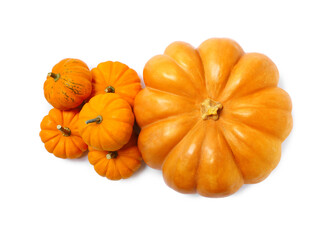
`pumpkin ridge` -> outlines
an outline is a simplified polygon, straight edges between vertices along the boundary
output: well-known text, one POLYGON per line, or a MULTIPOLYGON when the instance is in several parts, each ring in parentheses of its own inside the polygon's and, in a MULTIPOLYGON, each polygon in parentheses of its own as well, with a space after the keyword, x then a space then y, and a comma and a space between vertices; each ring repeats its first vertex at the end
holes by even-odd
MULTIPOLYGON (((214 98, 218 99, 220 95, 222 95, 227 84, 230 78, 231 72, 232 72, 234 68, 240 60, 246 53, 244 53, 244 51, 238 43, 230 39, 226 38, 220 38, 222 39, 215 38, 211 38, 201 43, 198 48, 196 48, 197 51, 200 57, 201 62, 202 62, 204 77, 204 83, 207 90, 207 94, 209 98, 211 98, 215 100, 214 98), (208 41, 213 41, 220 40, 231 42, 232 44, 236 44, 240 51, 240 55, 230 68, 230 70, 226 78, 225 77, 226 81, 222 84, 225 86, 222 86, 219 90, 219 92, 214 95, 216 96, 211 96, 212 94, 213 93, 209 92, 207 81, 206 72, 208 72, 205 65, 202 61, 202 55, 199 50, 204 45, 202 44, 207 44, 208 41)), ((221 75, 218 78, 220 82, 221 79, 221 75)))
POLYGON ((220 126, 218 126, 217 129, 217 131, 219 131, 221 136, 224 138, 226 145, 229 149, 232 155, 233 159, 234 162, 237 167, 238 170, 243 179, 244 182, 244 174, 243 174, 239 165, 238 161, 237 161, 233 151, 223 131, 224 130, 219 129, 222 127, 220 126))
MULTIPOLYGON (((113 172, 109 179, 114 180, 118 180, 120 179, 115 176, 119 175, 117 176, 122 176, 119 171, 118 168, 118 167, 115 160, 112 159, 112 161, 110 161, 110 163, 113 162, 112 163, 114 167, 113 172)), ((107 173, 109 169, 108 167, 107 171, 107 173)))
POLYGON ((173 95, 179 97, 184 98, 188 101, 195 103, 195 101, 188 96, 179 95, 177 94, 165 91, 155 88, 148 86, 145 87, 148 88, 154 91, 164 92, 162 93, 173 95))
MULTIPOLYGON (((204 138, 202 139, 200 151, 199 150, 200 155, 198 156, 198 160, 196 169, 194 177, 195 181, 195 192, 199 192, 197 191, 198 179, 198 175, 199 177, 198 170, 201 162, 202 162, 201 158, 202 160, 203 145, 205 144, 203 144, 206 138, 206 134, 204 134, 204 138)), ((206 128, 206 123, 205 126, 206 128)))
POLYGON ((64 141, 65 151, 66 157, 70 156, 70 150, 74 150, 72 149, 75 148, 75 152, 81 152, 80 149, 81 148, 79 148, 75 145, 73 140, 71 139, 73 138, 66 138, 64 139, 65 143, 64 141), (70 145, 72 146, 69 146, 70 145))
POLYGON ((119 88, 132 86, 133 84, 133 86, 138 85, 142 86, 141 85, 140 82, 130 82, 132 83, 121 84, 117 86, 119 88))
POLYGON ((124 123, 129 125, 132 126, 131 122, 125 121, 128 120, 130 121, 130 119, 126 119, 128 118, 124 119, 119 118, 111 116, 109 117, 112 118, 105 121, 116 121, 124 123))
POLYGON ((130 111, 128 107, 123 106, 123 107, 118 108, 114 108, 110 107, 109 109, 104 111, 103 114, 104 115, 110 115, 116 111, 122 110, 126 110, 130 111))
MULTIPOLYGON (((133 173, 133 170, 127 166, 125 162, 124 161, 119 159, 118 157, 116 160, 115 158, 115 164, 116 162, 117 169, 123 168, 127 168, 131 173, 130 175, 134 174, 133 173)), ((130 176, 127 176, 123 175, 121 171, 119 169, 119 172, 122 178, 125 179, 129 177, 130 176)))
MULTIPOLYGON (((127 94, 128 91, 127 90, 123 91, 119 91, 119 87, 118 90, 116 93, 122 96, 122 98, 127 98, 132 100, 133 102, 133 97, 127 94)), ((121 86, 120 88, 122 88, 121 86)))
POLYGON ((105 154, 100 154, 100 152, 102 153, 102 152, 104 153, 105 151, 99 151, 96 150, 90 147, 89 146, 88 161, 89 161, 91 165, 95 165, 96 164, 103 159, 106 153, 105 154), (89 156, 90 153, 90 158, 89 156))
POLYGON ((121 98, 119 94, 102 94, 105 96, 113 96, 113 98, 108 101, 105 105, 104 109, 107 108, 109 110, 113 109, 115 110, 123 108, 131 109, 130 105, 126 101, 121 98), (114 104, 115 101, 118 101, 119 104, 114 104), (117 106, 120 105, 121 107, 117 106))
POLYGON ((135 71, 136 76, 129 76, 131 77, 126 76, 126 79, 125 77, 125 73, 121 78, 121 80, 120 78, 118 82, 117 80, 117 86, 118 88, 121 87, 130 85, 135 84, 140 84, 141 87, 141 85, 140 81, 141 81, 139 76, 138 76, 136 72, 135 71), (123 79, 124 77, 125 79, 123 79))
MULTIPOLYGON (((113 81, 113 85, 117 85, 118 82, 125 73, 126 72, 130 69, 129 68, 126 64, 123 64, 124 65, 125 66, 119 74, 113 81)), ((115 64, 112 65, 112 70, 114 70, 115 64)), ((118 63, 121 64, 123 63, 118 62, 114 62, 114 63, 118 63)), ((108 80, 110 80, 109 78, 108 80)))
POLYGON ((79 115, 75 114, 71 114, 70 118, 66 119, 64 119, 63 125, 68 125, 64 127, 67 127, 72 130, 73 127, 73 129, 76 128, 72 125, 75 125, 75 122, 72 122, 75 117, 79 115))
POLYGON ((75 139, 71 138, 69 139, 73 142, 71 143, 80 150, 82 151, 82 148, 79 146, 78 145, 76 140, 78 139, 73 140, 75 139))
POLYGON ((62 139, 61 135, 60 138, 58 142, 56 144, 53 150, 53 153, 56 155, 54 156, 60 157, 64 157, 59 155, 58 154, 57 156, 54 152, 57 152, 59 148, 59 152, 65 153, 65 156, 67 156, 66 153, 66 148, 65 144, 64 139, 62 139), (61 149, 62 148, 64 149, 61 149))
POLYGON ((259 107, 250 106, 246 107, 237 107, 229 108, 225 107, 224 109, 227 110, 227 109, 231 111, 234 110, 248 109, 252 109, 265 110, 272 109, 277 110, 282 112, 286 112, 290 113, 290 110, 288 109, 279 108, 271 107, 259 107))
MULTIPOLYGON (((257 89, 244 95, 238 96, 232 96, 226 99, 223 99, 223 102, 227 103, 227 102, 232 100, 234 99, 238 99, 243 97, 247 97, 251 95, 253 95, 259 92, 274 88, 277 88, 277 86, 268 86, 266 87, 262 87, 264 88, 257 89)), ((220 96, 219 99, 222 99, 222 96, 220 96)), ((224 93, 220 94, 223 95, 223 94, 224 93)))
POLYGON ((104 131, 108 133, 109 137, 116 143, 119 145, 123 145, 122 144, 118 142, 114 136, 112 131, 108 131, 110 130, 105 127, 103 126, 105 125, 101 125, 101 129, 102 127, 104 131))
MULTIPOLYGON (((273 165, 265 158, 262 158, 262 156, 258 154, 257 149, 253 148, 254 147, 250 145, 247 141, 243 141, 242 139, 238 140, 240 141, 250 149, 258 156, 261 161, 260 162, 267 164, 269 166, 273 165)), ((245 124, 240 123, 239 125, 242 125, 255 130, 256 131, 261 132, 262 134, 262 132, 254 128, 250 127, 245 124)), ((280 142, 280 146, 281 144, 281 140, 278 138, 273 136, 273 140, 274 138, 280 142)), ((223 127, 224 131, 229 131, 224 128, 226 127, 223 127)), ((224 138, 227 140, 227 141, 229 145, 228 139, 227 137, 224 138)), ((234 138, 240 139, 237 136, 234 138)), ((224 122, 229 122, 230 125, 230 121, 226 121, 224 122)), ((235 157, 235 161, 237 161, 236 159, 235 157)), ((272 171, 274 168, 271 170, 272 171)), ((236 123, 238 123, 237 121, 236 123)), ((237 165, 238 167, 238 164, 237 165)))
POLYGON ((105 77, 99 68, 96 67, 91 70, 92 74, 92 90, 90 98, 93 96, 95 96, 102 93, 105 93, 105 87, 100 87, 106 85, 107 85, 107 83, 105 79, 105 77))
POLYGON ((137 154, 133 154, 129 153, 131 152, 130 150, 137 148, 136 146, 132 146, 130 147, 123 149, 125 148, 123 148, 119 150, 118 151, 119 155, 120 153, 122 157, 123 156, 130 158, 135 158, 137 157, 133 156, 137 154))
MULTIPOLYGON (((280 141, 284 141, 279 137, 274 135, 274 134, 263 129, 258 129, 258 128, 248 124, 248 123, 243 122, 233 118, 231 120, 230 117, 227 121, 224 117, 224 120, 222 121, 229 122, 227 123, 232 124, 232 122, 239 124, 237 125, 242 125, 252 129, 259 132, 263 133, 270 136, 271 137, 276 139, 280 141)), ((246 144, 246 145, 250 147, 250 145, 246 144)))
MULTIPOLYGON (((277 89, 281 90, 290 98, 289 94, 287 93, 282 89, 278 87, 268 87, 266 88, 258 89, 258 91, 255 91, 251 93, 246 95, 233 98, 229 99, 228 100, 224 102, 226 107, 228 107, 228 102, 235 100, 241 100, 245 101, 244 98, 253 97, 252 95, 255 95, 260 93, 261 92, 277 89)), ((272 108, 290 112, 292 110, 292 106, 289 108, 284 108, 272 107, 272 108)), ((252 107, 250 108, 256 108, 254 104, 250 106, 252 107)), ((234 107, 236 108, 231 108, 234 109, 240 109, 242 108, 238 108, 234 107)), ((274 93, 274 95, 276 94, 278 93, 274 93)), ((289 100, 290 102, 292 101, 290 100, 289 100)), ((281 106, 280 104, 279 106, 281 106)))
MULTIPOLYGON (((60 134, 56 136, 58 139, 54 138, 51 140, 54 140, 56 142, 53 146, 52 144, 52 148, 51 149, 47 149, 51 154, 55 149, 58 144, 61 140, 61 135, 60 134)), ((45 143, 49 142, 51 141, 48 141, 45 143)))
POLYGON ((159 119, 143 126, 141 126, 141 129, 143 129, 150 126, 151 125, 167 120, 174 118, 175 118, 185 115, 193 115, 191 114, 195 115, 193 113, 198 111, 199 113, 199 110, 194 110, 190 112, 186 112, 179 114, 174 115, 159 119))
MULTIPOLYGON (((96 83, 99 83, 99 84, 97 84, 98 87, 101 82, 102 83, 108 84, 107 83, 107 81, 102 71, 97 67, 92 70, 97 71, 98 71, 98 75, 100 76, 93 78, 93 81, 96 83)), ((95 83, 93 89, 94 88, 95 90, 95 83)))
POLYGON ((61 110, 59 110, 55 108, 54 108, 50 110, 48 115, 44 117, 49 118, 50 118, 51 122, 53 122, 56 126, 58 121, 60 123, 58 124, 63 124, 63 120, 62 115, 60 111, 61 110))
MULTIPOLYGON (((198 95, 201 91, 201 90, 196 83, 195 79, 193 78, 192 74, 189 73, 189 71, 180 65, 179 65, 177 61, 168 55, 163 55, 165 56, 174 62, 185 74, 186 75, 189 77, 191 83, 198 93, 198 95)), ((204 85, 206 89, 206 84, 204 84, 204 85)), ((200 59, 201 61, 201 58, 200 59)))
POLYGON ((45 131, 54 131, 55 133, 55 135, 46 139, 43 139, 43 141, 44 143, 49 141, 53 139, 58 136, 59 136, 59 132, 58 134, 57 130, 43 130, 40 132, 45 131))
POLYGON ((136 71, 130 68, 127 69, 127 70, 118 77, 116 84, 118 87, 121 86, 125 86, 129 83, 140 83, 141 80, 136 71), (126 73, 128 72, 130 73, 126 75, 126 73), (126 79, 125 77, 126 76, 126 79))
POLYGON ((112 159, 107 159, 105 160, 103 157, 102 161, 106 161, 107 162, 106 166, 105 167, 106 171, 105 172, 104 177, 107 176, 108 171, 110 162, 114 160, 112 159))
POLYGON ((132 160, 130 159, 135 159, 136 162, 138 162, 140 161, 135 158, 131 157, 130 157, 123 155, 117 160, 120 161, 132 172, 132 174, 139 168, 140 168, 141 164, 139 163, 140 165, 139 165, 134 168, 129 167, 127 163, 126 158, 128 161, 128 159, 132 160))
POLYGON ((162 168, 160 169, 163 169, 165 162, 165 161, 173 150, 174 150, 177 145, 179 145, 183 140, 184 142, 185 137, 190 133, 201 123, 203 122, 199 120, 188 130, 188 131, 180 140, 180 141, 173 146, 169 151, 167 155, 166 155, 162 164, 162 168))
POLYGON ((243 53, 237 60, 232 67, 228 74, 226 78, 226 80, 223 87, 222 86, 219 93, 218 93, 216 98, 219 99, 220 99, 220 97, 223 93, 228 82, 229 82, 231 74, 234 70, 235 66, 237 65, 240 60, 246 53, 243 53))

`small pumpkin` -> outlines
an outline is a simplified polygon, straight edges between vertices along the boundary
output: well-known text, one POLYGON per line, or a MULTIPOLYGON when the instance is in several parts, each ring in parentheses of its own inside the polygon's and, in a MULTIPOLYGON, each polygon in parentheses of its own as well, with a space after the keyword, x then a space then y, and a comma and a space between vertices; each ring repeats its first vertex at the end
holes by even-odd
POLYGON ((112 93, 116 93, 123 97, 132 107, 134 103, 134 99, 137 94, 141 89, 140 79, 136 71, 130 68, 126 65, 122 63, 118 62, 107 61, 102 63, 101 63, 95 68, 91 69, 92 75, 92 96, 99 94, 112 93))
POLYGON ((92 75, 87 65, 83 61, 76 59, 66 58, 68 59, 64 59, 54 66, 52 70, 47 76, 47 78, 44 84, 44 95, 47 101, 54 107, 60 110, 69 110, 78 107, 86 99, 90 96, 92 90, 92 86, 91 82, 92 78, 92 75))
POLYGON ((192 193, 197 192, 202 195, 210 197, 216 197, 227 196, 235 192, 245 183, 257 183, 265 179, 278 164, 281 154, 281 144, 288 136, 292 128, 292 104, 289 95, 283 90, 277 86, 279 78, 277 67, 268 57, 257 53, 244 53, 243 49, 232 39, 214 39, 203 42, 197 49, 184 42, 176 42, 168 46, 163 55, 156 56, 149 60, 145 66, 143 76, 146 87, 136 96, 134 110, 137 122, 141 128, 138 142, 138 146, 145 162, 153 168, 162 169, 165 182, 174 189, 183 193, 192 193))
POLYGON ((129 142, 124 146, 120 149, 116 151, 102 151, 96 150, 90 147, 89 148, 88 158, 90 163, 93 165, 95 170, 98 174, 111 180, 117 180, 129 178, 135 172, 140 168, 141 164, 141 155, 138 149, 136 144, 137 140, 136 136, 133 134, 129 142))
POLYGON ((88 147, 86 143, 81 139, 78 129, 78 119, 79 117, 78 110, 64 111, 53 108, 49 112, 43 119, 40 125, 41 129, 40 134, 39 134, 42 141, 45 145, 46 150, 51 153, 60 158, 76 158, 81 157, 82 153, 86 151, 88 147))
POLYGON ((79 115, 79 131, 84 141, 90 146, 98 150, 115 151, 124 146, 129 140, 131 136, 134 122, 134 117, 131 106, 117 94, 102 94, 94 97, 87 103, 82 108, 79 115))

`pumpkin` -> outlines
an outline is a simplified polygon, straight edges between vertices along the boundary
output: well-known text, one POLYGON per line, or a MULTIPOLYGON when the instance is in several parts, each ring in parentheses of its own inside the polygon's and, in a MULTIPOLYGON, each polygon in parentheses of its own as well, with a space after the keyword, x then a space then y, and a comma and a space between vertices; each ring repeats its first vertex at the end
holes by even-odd
POLYGON ((92 74, 92 96, 99 94, 112 93, 116 93, 126 100, 132 107, 134 103, 134 99, 137 94, 141 89, 140 79, 136 72, 123 63, 117 62, 108 61, 101 63, 96 67, 91 70, 92 74))
POLYGON ((281 144, 289 134, 292 128, 292 106, 290 97, 286 92, 277 86, 279 78, 277 67, 268 57, 257 53, 245 53, 239 45, 234 40, 217 38, 206 40, 196 49, 184 42, 175 42, 168 46, 163 55, 155 56, 147 62, 144 68, 143 76, 146 87, 136 96, 134 110, 137 122, 142 129, 138 140, 138 146, 144 160, 151 168, 162 169, 165 182, 174 189, 183 193, 192 193, 197 192, 203 196, 212 197, 227 196, 235 192, 245 183, 257 183, 265 179, 278 164, 281 154, 281 144))
POLYGON ((129 140, 131 136, 134 121, 134 117, 131 106, 117 94, 101 94, 94 97, 87 103, 82 108, 79 115, 79 131, 84 141, 91 147, 95 148, 96 150, 115 151, 124 146, 129 140))
POLYGON ((40 125, 41 129, 40 134, 39 134, 42 141, 45 145, 46 150, 51 153, 60 158, 76 158, 81 157, 82 153, 86 151, 88 147, 85 143, 80 136, 78 129, 78 121, 79 115, 78 110, 67 111, 63 111, 53 108, 49 112, 43 119, 40 125))
POLYGON ((48 102, 54 107, 60 110, 67 110, 75 108, 82 104, 84 100, 90 96, 92 88, 91 82, 92 76, 90 71, 87 65, 83 61, 76 59, 66 58, 68 59, 64 59, 54 66, 52 70, 47 76, 47 78, 44 84, 44 95, 48 102))
POLYGON ((89 148, 88 158, 90 163, 93 165, 95 170, 98 174, 111 180, 117 180, 129 178, 135 172, 140 168, 141 164, 141 155, 138 149, 136 144, 137 140, 135 135, 133 134, 129 142, 125 146, 120 149, 116 151, 102 151, 96 150, 90 147, 89 148))

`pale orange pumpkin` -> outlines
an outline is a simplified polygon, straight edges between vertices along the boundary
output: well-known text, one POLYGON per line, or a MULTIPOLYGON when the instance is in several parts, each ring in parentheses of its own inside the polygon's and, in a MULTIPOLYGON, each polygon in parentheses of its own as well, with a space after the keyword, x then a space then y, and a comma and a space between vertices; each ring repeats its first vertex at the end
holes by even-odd
POLYGON ((290 98, 285 91, 277 87, 279 76, 276 66, 268 57, 257 53, 245 53, 237 43, 229 39, 209 39, 201 44, 197 50, 185 42, 176 42, 168 46, 163 55, 156 56, 149 60, 145 66, 143 76, 146 87, 136 96, 134 108, 136 119, 141 128, 138 143, 139 148, 146 163, 153 168, 162 169, 165 181, 169 186, 182 193, 192 193, 197 192, 202 195, 210 197, 226 196, 235 192, 245 183, 257 183, 265 179, 277 165, 280 159, 281 151, 281 144, 289 134, 292 128, 292 106, 290 98))
POLYGON ((90 163, 93 165, 95 170, 98 174, 111 180, 117 180, 129 178, 135 172, 140 168, 141 164, 141 155, 136 145, 137 137, 133 134, 129 142, 124 146, 120 149, 116 151, 102 151, 96 150, 90 147, 89 148, 88 158, 90 163))
POLYGON ((126 65, 122 63, 118 62, 107 61, 102 63, 101 63, 95 68, 91 69, 92 75, 92 92, 91 96, 108 93, 116 93, 120 95, 124 99, 133 107, 134 99, 137 94, 141 89, 140 79, 135 70, 131 69, 126 65))
POLYGON ((87 144, 83 141, 79 133, 78 128, 78 120, 79 114, 78 110, 62 111, 54 108, 49 111, 49 114, 44 117, 40 125, 41 129, 40 134, 41 139, 44 144, 47 151, 54 154, 56 157, 63 158, 77 158, 81 156, 88 148, 87 144))

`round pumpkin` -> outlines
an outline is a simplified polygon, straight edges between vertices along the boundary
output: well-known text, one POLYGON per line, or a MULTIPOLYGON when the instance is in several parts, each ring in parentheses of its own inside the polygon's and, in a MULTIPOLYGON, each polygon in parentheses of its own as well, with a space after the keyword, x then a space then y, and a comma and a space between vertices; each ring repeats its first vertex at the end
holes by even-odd
POLYGON ((92 96, 99 94, 112 93, 116 93, 123 97, 132 107, 134 103, 134 99, 137 94, 141 89, 140 79, 135 70, 131 69, 126 65, 122 63, 118 62, 107 61, 107 62, 100 63, 97 67, 91 70, 92 74, 92 96))
POLYGON ((86 99, 90 96, 92 90, 92 86, 91 82, 92 78, 92 75, 87 65, 83 61, 76 59, 66 58, 68 59, 64 59, 54 66, 52 70, 47 76, 47 78, 44 84, 44 95, 48 102, 54 107, 60 110, 67 110, 75 108, 79 106, 86 99))
POLYGON ((78 110, 66 111, 62 111, 54 108, 49 111, 49 114, 44 117, 40 125, 41 129, 40 133, 40 137, 46 148, 48 152, 53 153, 56 157, 63 158, 76 158, 81 157, 82 153, 86 151, 88 147, 85 143, 80 136, 78 129, 78 116, 79 118, 78 110))
POLYGON ((131 106, 117 94, 102 94, 94 97, 87 103, 82 108, 79 115, 79 131, 84 141, 91 147, 97 150, 116 151, 125 145, 129 140, 131 136, 134 122, 134 117, 131 106))
POLYGON ((145 162, 150 166, 157 169, 162 169, 165 182, 174 189, 183 193, 192 193, 197 192, 203 196, 214 197, 226 196, 235 192, 245 183, 257 183, 265 179, 278 164, 281 154, 281 144, 289 134, 292 128, 292 105, 289 95, 283 90, 277 86, 279 78, 277 67, 268 57, 257 53, 245 53, 239 45, 233 40, 216 38, 207 40, 196 49, 184 42, 175 42, 168 46, 163 55, 156 56, 149 60, 145 66, 143 76, 146 87, 136 96, 134 108, 136 119, 141 129, 138 142, 138 146, 145 162))
POLYGON ((95 170, 98 174, 111 180, 117 180, 129 178, 135 172, 140 168, 141 164, 141 155, 138 149, 136 144, 137 140, 136 136, 133 134, 129 142, 124 146, 120 149, 116 151, 102 151, 96 150, 90 147, 89 148, 88 158, 90 163, 93 165, 95 170))

